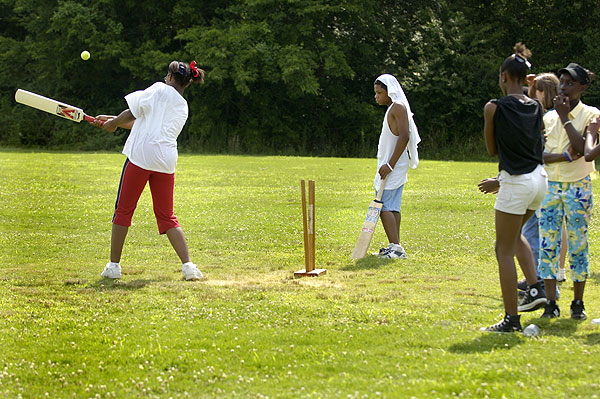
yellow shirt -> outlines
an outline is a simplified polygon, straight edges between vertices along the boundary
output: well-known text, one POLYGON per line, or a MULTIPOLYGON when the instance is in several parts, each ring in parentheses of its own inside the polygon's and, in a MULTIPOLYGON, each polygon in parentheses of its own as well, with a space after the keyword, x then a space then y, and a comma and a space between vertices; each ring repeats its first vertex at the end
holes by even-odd
MULTIPOLYGON (((572 162, 557 162, 545 164, 545 169, 547 172, 549 181, 568 182, 574 182, 582 179, 589 175, 594 173, 595 169, 594 162, 586 162, 583 156, 572 162)), ((551 153, 562 154, 569 148, 570 144, 567 134, 556 111, 553 110, 548 112, 544 116, 544 122, 547 135, 544 152, 551 153)), ((569 117, 575 129, 583 135, 585 129, 594 117, 600 115, 600 109, 583 104, 581 100, 569 114, 569 117)))

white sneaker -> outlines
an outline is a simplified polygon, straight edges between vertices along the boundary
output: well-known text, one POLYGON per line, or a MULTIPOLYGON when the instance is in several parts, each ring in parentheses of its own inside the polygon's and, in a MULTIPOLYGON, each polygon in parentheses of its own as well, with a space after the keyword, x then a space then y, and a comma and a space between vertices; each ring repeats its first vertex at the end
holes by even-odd
POLYGON ((203 275, 196 265, 191 262, 188 262, 182 265, 182 271, 184 275, 185 280, 189 281, 192 280, 199 280, 203 278, 203 275))
POLYGON ((121 269, 119 263, 108 262, 104 270, 101 274, 102 277, 113 279, 120 279, 121 277, 121 269))
POLYGON ((566 279, 565 269, 560 269, 559 267, 559 271, 557 276, 556 279, 559 282, 564 282, 566 279))
POLYGON ((591 323, 596 325, 600 325, 600 318, 596 318, 598 319, 593 319, 591 322, 591 323))
POLYGON ((406 253, 403 247, 399 244, 390 244, 387 251, 382 254, 381 254, 377 257, 388 259, 406 259, 407 257, 406 253))
POLYGON ((378 253, 373 253, 373 255, 380 257, 381 257, 391 250, 392 245, 395 245, 391 243, 386 247, 382 248, 381 247, 378 253))

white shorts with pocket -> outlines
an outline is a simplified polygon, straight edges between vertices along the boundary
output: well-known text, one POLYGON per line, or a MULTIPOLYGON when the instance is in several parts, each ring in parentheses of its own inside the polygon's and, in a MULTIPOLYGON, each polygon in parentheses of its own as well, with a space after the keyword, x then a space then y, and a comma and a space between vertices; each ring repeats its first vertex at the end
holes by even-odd
POLYGON ((528 174, 518 175, 511 175, 503 169, 498 177, 500 187, 497 196, 494 208, 499 211, 511 214, 524 215, 527 210, 538 210, 547 192, 547 174, 542 164, 538 166, 536 169, 528 174))

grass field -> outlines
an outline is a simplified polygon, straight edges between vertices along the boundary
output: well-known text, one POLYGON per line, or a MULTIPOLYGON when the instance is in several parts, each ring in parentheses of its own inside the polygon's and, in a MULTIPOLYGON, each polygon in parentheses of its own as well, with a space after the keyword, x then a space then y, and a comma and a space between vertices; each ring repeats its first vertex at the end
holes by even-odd
MULTIPOLYGON (((480 194, 475 186, 481 178, 496 175, 496 164, 424 161, 410 174, 403 198, 402 242, 410 258, 403 261, 386 261, 371 257, 351 262, 350 255, 373 193, 374 160, 288 157, 180 156, 176 178, 175 210, 187 236, 193 260, 207 277, 199 282, 183 282, 179 263, 165 236, 158 236, 148 189, 142 196, 123 252, 123 279, 112 282, 99 277, 108 259, 111 219, 123 158, 121 154, 0 152, 0 398, 385 398, 510 397, 594 398, 600 395, 600 330, 588 321, 576 322, 568 317, 572 283, 562 283, 561 318, 551 321, 538 319, 542 311, 522 315, 523 324, 538 323, 542 331, 539 337, 482 334, 477 330, 499 320, 503 313, 493 247, 493 197, 480 194), (329 269, 326 275, 318 278, 293 279, 293 272, 304 267, 299 179, 316 179, 316 267, 329 269)), ((600 240, 598 221, 594 216, 590 230, 592 270, 584 301, 590 318, 600 317, 598 259, 600 240)), ((378 226, 370 252, 387 243, 382 228, 378 226)))

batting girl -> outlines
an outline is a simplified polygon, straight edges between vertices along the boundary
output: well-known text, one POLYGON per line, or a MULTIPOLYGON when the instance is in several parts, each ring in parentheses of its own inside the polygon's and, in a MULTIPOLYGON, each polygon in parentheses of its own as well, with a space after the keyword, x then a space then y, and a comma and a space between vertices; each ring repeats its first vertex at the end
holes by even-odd
POLYGON ((173 211, 174 174, 178 155, 177 146, 177 139, 188 117, 188 105, 183 96, 184 89, 192 83, 203 83, 204 71, 196 67, 196 61, 189 63, 174 61, 168 66, 168 71, 163 83, 158 82, 144 90, 128 94, 125 99, 129 107, 117 116, 98 115, 96 125, 100 126, 100 121, 105 121, 102 127, 112 133, 120 126, 131 130, 122 152, 127 156, 122 172, 113 219, 110 259, 101 276, 114 279, 121 277, 120 259, 125 240, 137 203, 146 184, 149 183, 153 202, 153 207, 160 234, 166 234, 182 263, 182 269, 185 280, 196 280, 202 278, 202 274, 191 261, 184 233, 173 211))
POLYGON ((499 156, 499 181, 500 185, 495 204, 496 241, 495 248, 505 312, 505 317, 498 323, 482 330, 492 332, 513 332, 522 330, 517 308, 517 277, 514 260, 515 255, 519 252, 519 259, 524 261, 521 265, 530 286, 528 293, 536 304, 543 306, 545 299, 544 291, 537 279, 533 256, 527 242, 521 234, 521 229, 523 225, 541 204, 547 188, 547 180, 543 165, 542 107, 540 103, 523 94, 523 88, 530 65, 527 59, 532 54, 523 44, 517 43, 514 54, 505 59, 501 66, 499 81, 504 97, 489 101, 484 108, 484 128, 486 148, 490 156, 499 156))

